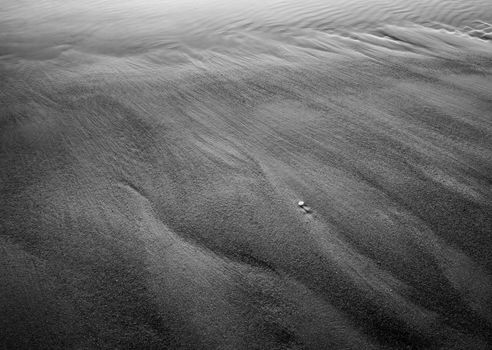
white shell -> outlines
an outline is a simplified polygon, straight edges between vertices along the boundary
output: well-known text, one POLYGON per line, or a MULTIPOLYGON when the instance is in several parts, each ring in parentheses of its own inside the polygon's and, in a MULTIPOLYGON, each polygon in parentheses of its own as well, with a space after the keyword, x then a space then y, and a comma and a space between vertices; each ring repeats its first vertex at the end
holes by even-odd
POLYGON ((299 201, 298 204, 298 206, 302 207, 303 206, 306 204, 302 201, 299 201))

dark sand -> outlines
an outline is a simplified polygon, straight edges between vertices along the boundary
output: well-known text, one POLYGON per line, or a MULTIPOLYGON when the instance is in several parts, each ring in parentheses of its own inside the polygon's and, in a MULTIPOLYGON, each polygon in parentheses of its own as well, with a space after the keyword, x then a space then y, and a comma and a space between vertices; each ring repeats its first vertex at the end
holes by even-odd
POLYGON ((492 347, 492 44, 483 38, 417 26, 402 28, 386 25, 379 35, 356 33, 348 37, 319 34, 285 43, 264 40, 250 52, 226 53, 202 51, 196 64, 170 64, 168 51, 119 56, 68 50, 39 58, 17 51, 20 62, 5 56, 0 66, 0 229, 0 347, 8 349, 368 349, 372 348, 485 349, 492 347), (303 199, 313 212, 307 214, 296 202, 303 199))

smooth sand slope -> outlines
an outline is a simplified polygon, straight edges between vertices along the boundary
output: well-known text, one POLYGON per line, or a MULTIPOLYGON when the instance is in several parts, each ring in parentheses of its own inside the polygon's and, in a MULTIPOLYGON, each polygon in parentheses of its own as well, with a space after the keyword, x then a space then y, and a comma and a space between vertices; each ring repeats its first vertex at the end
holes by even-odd
POLYGON ((0 173, 0 348, 140 349, 335 349, 406 348, 487 349, 492 335, 492 53, 490 42, 466 35, 416 27, 409 28, 385 27, 383 35, 358 34, 350 39, 328 35, 269 46, 247 54, 203 53, 203 64, 161 65, 159 52, 123 57, 87 54, 69 49, 58 58, 30 59, 18 63, 6 61, 1 64, 0 173), (312 210, 308 215, 296 204, 303 199, 312 210))

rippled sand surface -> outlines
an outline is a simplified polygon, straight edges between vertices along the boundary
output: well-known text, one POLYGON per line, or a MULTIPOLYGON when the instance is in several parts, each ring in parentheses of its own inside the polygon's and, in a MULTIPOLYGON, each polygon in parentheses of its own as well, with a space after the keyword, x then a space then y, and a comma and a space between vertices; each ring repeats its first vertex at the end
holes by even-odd
POLYGON ((492 5, 489 1, 359 1, 218 1, 21 1, 3 0, 0 11, 0 348, 14 349, 486 349, 492 347, 492 5), (311 210, 306 212, 296 204, 302 199, 311 210))

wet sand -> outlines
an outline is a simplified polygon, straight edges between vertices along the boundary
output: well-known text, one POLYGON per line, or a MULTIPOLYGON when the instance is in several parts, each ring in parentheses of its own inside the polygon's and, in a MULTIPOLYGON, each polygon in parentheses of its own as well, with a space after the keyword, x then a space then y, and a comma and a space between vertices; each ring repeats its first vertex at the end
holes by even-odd
POLYGON ((1 346, 5 348, 294 349, 368 349, 401 348, 484 349, 492 346, 492 188, 492 47, 488 38, 416 25, 404 28, 387 24, 376 33, 355 32, 348 36, 321 33, 283 40, 251 40, 249 49, 238 48, 233 52, 200 50, 200 59, 182 52, 173 65, 169 51, 157 50, 131 55, 111 55, 70 49, 40 58, 17 51, 19 61, 7 55, 1 62, 0 175, 0 311, 1 346), (310 209, 310 213, 297 206, 303 200, 310 209))

